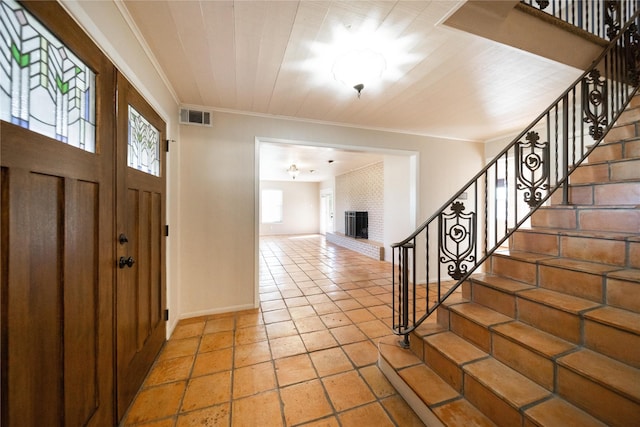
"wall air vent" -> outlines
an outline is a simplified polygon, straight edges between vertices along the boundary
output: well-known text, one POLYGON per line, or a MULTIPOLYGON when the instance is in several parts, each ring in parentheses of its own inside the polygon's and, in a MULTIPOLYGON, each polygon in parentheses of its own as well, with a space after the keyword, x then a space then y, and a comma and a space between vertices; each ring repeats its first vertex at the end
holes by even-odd
POLYGON ((211 117, 211 112, 207 111, 197 110, 185 108, 180 108, 180 124, 192 124, 204 126, 212 126, 211 117))

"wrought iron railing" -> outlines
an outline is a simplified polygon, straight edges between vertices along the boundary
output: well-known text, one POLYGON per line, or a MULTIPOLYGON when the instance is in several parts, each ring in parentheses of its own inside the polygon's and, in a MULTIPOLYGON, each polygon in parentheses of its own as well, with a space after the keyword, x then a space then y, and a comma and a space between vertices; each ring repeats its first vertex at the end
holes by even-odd
POLYGON ((574 26, 597 36, 603 39, 610 40, 618 33, 622 24, 628 21, 638 8, 639 0, 520 0, 525 4, 542 11, 574 26))
POLYGON ((638 87, 640 60, 640 40, 637 29, 637 11, 589 69, 545 111, 442 207, 405 240, 392 245, 393 269, 393 328, 395 333, 404 336, 404 344, 408 346, 408 335, 419 325, 493 253, 506 242, 513 231, 527 222, 534 210, 547 203, 553 191, 561 188, 562 203, 567 205, 569 196, 568 179, 570 172, 576 168, 600 142, 629 102, 638 87))

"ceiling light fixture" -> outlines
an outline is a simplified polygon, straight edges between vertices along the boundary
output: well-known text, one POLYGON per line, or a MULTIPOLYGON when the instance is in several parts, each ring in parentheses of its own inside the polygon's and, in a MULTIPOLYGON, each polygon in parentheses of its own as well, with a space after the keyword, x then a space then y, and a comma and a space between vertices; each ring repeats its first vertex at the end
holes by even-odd
POLYGON ((382 75, 386 68, 386 61, 382 54, 367 48, 368 49, 359 49, 350 51, 337 58, 333 66, 332 71, 335 79, 346 85, 354 88, 357 92, 359 98, 364 87, 381 78, 382 75))
POLYGON ((299 170, 294 163, 287 169, 287 171, 291 177, 291 178, 295 180, 299 173, 299 170))

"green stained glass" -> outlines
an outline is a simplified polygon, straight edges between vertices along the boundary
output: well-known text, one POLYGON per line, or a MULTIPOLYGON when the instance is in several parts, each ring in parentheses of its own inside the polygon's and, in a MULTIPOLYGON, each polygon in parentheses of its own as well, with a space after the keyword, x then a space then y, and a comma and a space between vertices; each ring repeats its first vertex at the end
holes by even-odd
POLYGON ((160 176, 160 132, 129 104, 128 109, 128 166, 135 169, 151 174, 155 176, 160 176))
POLYGON ((90 152, 95 152, 95 129, 96 123, 95 104, 96 100, 95 73, 15 0, 0 0, 0 119, 20 126, 90 152))

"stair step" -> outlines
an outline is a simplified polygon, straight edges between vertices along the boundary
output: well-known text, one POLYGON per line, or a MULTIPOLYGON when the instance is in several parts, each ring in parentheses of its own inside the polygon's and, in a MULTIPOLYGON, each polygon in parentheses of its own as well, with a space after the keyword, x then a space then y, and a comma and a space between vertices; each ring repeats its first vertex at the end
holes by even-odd
POLYGON ((537 281, 537 262, 546 259, 553 258, 547 255, 544 255, 528 252, 510 249, 497 251, 491 256, 491 266, 489 270, 491 273, 531 285, 536 285, 537 281))
POLYGON ((444 332, 444 333, 433 335, 424 339, 425 363, 450 385, 456 390, 461 393, 463 389, 463 372, 461 367, 466 364, 486 357, 489 355, 452 332, 444 332))
POLYGON ((581 230, 606 231, 629 233, 637 233, 640 229, 640 211, 634 206, 620 206, 622 207, 583 208, 578 210, 578 228, 581 230))
POLYGON ((624 142, 620 141, 608 143, 602 143, 597 146, 590 154, 587 159, 587 163, 593 163, 602 161, 615 160, 621 159, 625 158, 624 153, 624 142))
POLYGON ((461 294, 452 295, 444 301, 442 303, 437 310, 437 314, 438 324, 447 329, 451 329, 450 328, 451 321, 450 320, 451 314, 449 309, 452 306, 469 302, 470 301, 461 294))
POLYGON ((608 273, 606 281, 606 289, 607 301, 609 305, 628 310, 633 312, 640 313, 640 269, 626 269, 608 273))
POLYGON ((482 350, 488 353, 491 348, 491 334, 489 328, 495 325, 508 322, 514 319, 478 304, 470 302, 470 303, 455 305, 450 308, 450 327, 453 332, 474 344, 482 350))
POLYGON ((487 417, 465 399, 459 399, 434 408, 433 411, 438 417, 444 425, 453 427, 458 426, 491 427, 497 426, 487 417))
POLYGON ((560 230, 551 228, 543 228, 539 227, 534 229, 524 228, 519 229, 514 232, 509 239, 509 246, 511 249, 528 252, 551 256, 560 256, 560 248, 559 244, 560 230))
POLYGON ((602 307, 585 314, 584 330, 585 346, 600 353, 640 369, 640 314, 611 307, 602 307))
POLYGON ((420 398, 426 405, 431 406, 445 402, 460 397, 459 393, 442 379, 432 370, 424 364, 420 364, 415 366, 410 367, 399 370, 398 373, 405 382, 420 398))
POLYGON ((622 112, 613 126, 621 126, 634 123, 640 120, 640 108, 631 108, 627 107, 627 109, 622 112))
POLYGON ((620 270, 620 266, 615 266, 571 259, 567 258, 557 258, 541 261, 539 267, 539 286, 543 288, 590 300, 596 302, 604 302, 604 278, 606 274, 613 271, 620 270), (581 286, 575 286, 577 282, 581 286))
POLYGON ((543 206, 533 213, 531 217, 531 226, 534 228, 540 227, 545 228, 577 229, 577 206, 571 205, 554 205, 552 206, 543 206))
POLYGON ((549 390, 553 392, 555 383, 555 366, 554 359, 559 356, 575 349, 575 345, 553 335, 544 332, 521 322, 513 322, 493 327, 492 355, 498 360, 549 390))
POLYGON ((558 394, 565 399, 611 426, 627 426, 636 425, 640 417, 640 370, 634 368, 589 350, 584 349, 558 359, 558 394))
POLYGON ((510 239, 510 248, 517 251, 525 251, 545 255, 547 259, 556 256, 597 263, 613 265, 624 267, 626 263, 627 242, 634 234, 617 232, 603 231, 564 230, 550 228, 544 228, 540 227, 534 229, 522 228, 513 233, 510 239))
POLYGON ((607 159, 606 161, 585 163, 579 166, 576 170, 572 172, 569 179, 571 184, 600 183, 617 182, 640 179, 640 159, 635 158, 633 159, 625 159, 613 160, 607 159))
POLYGON ((624 157, 629 158, 635 158, 640 157, 640 140, 633 140, 635 141, 631 141, 624 143, 623 147, 624 147, 623 153, 624 157))
MULTIPOLYGON (((617 182, 615 183, 577 184, 573 184, 569 186, 569 199, 570 203, 578 205, 640 205, 640 185, 636 182, 617 182)), ((562 192, 558 191, 551 196, 551 203, 557 205, 561 204, 562 198, 562 192)))
POLYGON ((636 131, 636 127, 635 123, 613 126, 605 136, 604 139, 605 142, 614 142, 632 139, 638 136, 636 131))
POLYGON ((380 369, 426 425, 441 426, 465 426, 492 427, 496 425, 470 403, 413 354, 410 350, 399 347, 395 337, 387 337, 380 340, 378 344, 380 369))
POLYGON ((593 185, 594 196, 593 199, 594 204, 601 205, 636 205, 640 204, 640 184, 633 182, 623 182, 621 183, 605 183, 593 185))
POLYGON ((599 206, 560 205, 556 206, 542 207, 533 214, 531 218, 532 229, 541 228, 586 231, 597 231, 631 233, 637 233, 640 229, 640 212, 636 206, 629 205, 611 206, 599 206))
POLYGON ((606 427, 606 425, 580 409, 557 397, 554 397, 530 408, 525 411, 525 427, 534 427, 532 426, 545 427, 569 426, 578 427, 606 427))
POLYGON ((518 314, 518 320, 573 343, 579 344, 581 340, 581 323, 580 313, 599 307, 600 304, 580 298, 541 288, 521 292, 517 294, 518 314))
POLYGON ((483 360, 465 365, 463 369, 465 373, 464 382, 465 398, 498 425, 503 426, 511 426, 522 425, 522 409, 550 396, 550 392, 507 366, 492 358, 483 360))
POLYGON ((532 286, 518 281, 491 274, 476 274, 471 277, 469 281, 471 288, 471 300, 475 302, 512 318, 516 318, 516 306, 515 293, 527 289, 531 289, 532 286))

